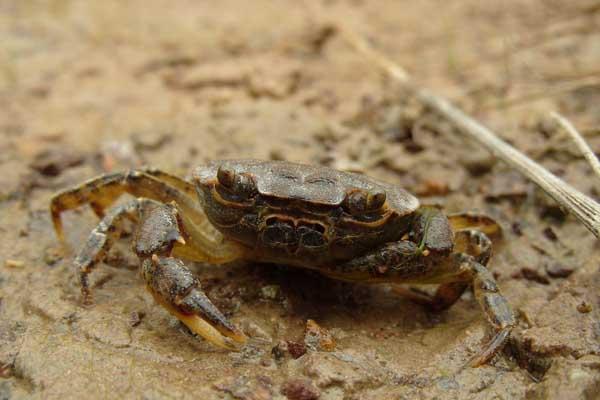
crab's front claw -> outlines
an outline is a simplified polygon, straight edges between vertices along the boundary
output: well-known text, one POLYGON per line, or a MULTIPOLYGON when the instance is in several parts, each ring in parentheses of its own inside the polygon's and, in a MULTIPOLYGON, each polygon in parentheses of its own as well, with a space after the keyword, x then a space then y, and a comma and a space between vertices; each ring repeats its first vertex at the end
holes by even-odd
POLYGON ((173 313, 194 332, 200 335, 211 342, 226 348, 233 348, 230 344, 224 341, 220 338, 213 340, 216 335, 214 329, 221 335, 218 336, 225 336, 237 343, 242 344, 246 343, 247 339, 246 335, 234 325, 226 319, 224 315, 217 309, 203 292, 197 289, 193 289, 188 295, 179 302, 178 307, 181 311, 173 313))
POLYGON ((143 261, 142 272, 148 288, 157 302, 164 306, 167 310, 186 325, 194 332, 215 345, 228 349, 237 349, 233 342, 243 345, 247 340, 245 334, 229 321, 217 308, 204 293, 201 289, 200 284, 183 262, 175 258, 153 255, 152 257, 143 261))

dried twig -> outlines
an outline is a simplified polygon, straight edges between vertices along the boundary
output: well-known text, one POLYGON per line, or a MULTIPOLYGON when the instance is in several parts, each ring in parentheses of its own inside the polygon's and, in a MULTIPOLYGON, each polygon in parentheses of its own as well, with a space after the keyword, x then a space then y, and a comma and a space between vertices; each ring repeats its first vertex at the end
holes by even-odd
POLYGON ((585 157, 589 163, 594 173, 600 178, 600 162, 592 150, 583 138, 581 134, 577 130, 568 120, 559 114, 555 112, 549 113, 571 137, 581 152, 585 157))
POLYGON ((413 91, 417 99, 425 105, 450 121, 466 135, 479 143, 494 155, 514 168, 534 182, 563 207, 574 215, 589 230, 598 238, 600 238, 600 205, 590 198, 569 185, 537 163, 502 140, 492 131, 461 111, 446 100, 429 92, 425 89, 415 88, 405 70, 384 55, 376 51, 361 37, 350 31, 338 28, 342 35, 348 43, 396 80, 413 91))

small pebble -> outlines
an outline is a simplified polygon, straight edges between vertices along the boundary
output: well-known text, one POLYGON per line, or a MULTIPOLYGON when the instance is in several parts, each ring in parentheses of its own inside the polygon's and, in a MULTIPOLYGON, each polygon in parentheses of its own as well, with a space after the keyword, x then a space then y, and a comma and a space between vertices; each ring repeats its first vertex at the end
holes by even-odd
POLYGON ((521 273, 524 278, 528 280, 537 282, 541 284, 548 285, 550 282, 548 278, 544 276, 539 274, 538 271, 530 268, 521 268, 521 273))
POLYGON ((553 242, 558 240, 558 237, 554 231, 551 227, 546 227, 543 231, 544 236, 551 241, 553 241, 553 242))
POLYGON ((6 260, 5 261, 5 266, 8 268, 23 268, 25 265, 24 261, 12 259, 8 259, 6 260))
POLYGON ((565 278, 569 276, 573 273, 574 269, 566 266, 560 262, 555 261, 546 263, 545 268, 547 275, 553 278, 565 278))
POLYGON ((280 287, 277 285, 269 285, 261 287, 260 292, 260 297, 267 300, 277 300, 280 296, 280 287))
POLYGON ((320 395, 318 389, 313 386, 311 381, 304 379, 293 379, 286 382, 283 386, 281 391, 288 399, 293 400, 315 400, 319 399, 320 395))
POLYGON ((272 342, 272 338, 265 330, 255 323, 251 321, 244 320, 242 323, 242 328, 244 332, 253 338, 270 343, 272 342))
POLYGON ((287 345, 288 351, 293 358, 296 359, 300 357, 306 353, 307 351, 306 345, 304 343, 300 343, 291 341, 287 341, 286 343, 287 345))
POLYGON ((592 311, 592 306, 589 302, 585 301, 583 301, 577 306, 577 310, 581 313, 588 313, 592 311))
POLYGON ((523 234, 522 225, 518 222, 513 222, 513 224, 511 225, 513 233, 518 236, 522 236, 523 234))
POLYGON ((146 313, 134 311, 130 315, 129 323, 131 327, 135 327, 139 325, 144 317, 146 313))
POLYGON ((283 359, 288 351, 288 346, 286 341, 280 341, 277 345, 272 348, 271 353, 273 357, 276 361, 279 361, 283 359))
POLYGON ((332 351, 336 348, 336 344, 330 332, 327 330, 321 327, 312 319, 308 319, 306 325, 304 342, 306 346, 312 349, 317 350, 332 351))
POLYGON ((52 247, 45 250, 44 255, 44 260, 46 264, 46 265, 51 266, 57 263, 63 256, 63 250, 57 247, 52 247))
POLYGON ((482 153, 478 153, 471 156, 466 156, 462 161, 463 166, 467 169, 470 174, 474 176, 480 176, 490 172, 495 164, 497 160, 492 156, 482 153))
POLYGON ((12 366, 9 364, 0 363, 0 378, 5 378, 3 379, 9 378, 14 375, 13 374, 12 366))
POLYGON ((66 148, 57 146, 46 150, 38 154, 30 165, 30 167, 42 175, 50 177, 54 177, 60 175, 65 169, 81 165, 84 161, 83 155, 74 152, 66 148))

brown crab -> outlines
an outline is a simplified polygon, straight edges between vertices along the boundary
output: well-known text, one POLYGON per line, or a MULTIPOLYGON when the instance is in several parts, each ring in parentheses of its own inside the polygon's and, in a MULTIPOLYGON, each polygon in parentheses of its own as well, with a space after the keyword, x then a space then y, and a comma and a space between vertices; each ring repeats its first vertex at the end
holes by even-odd
POLYGON ((192 183, 155 169, 144 169, 101 176, 54 195, 51 204, 51 213, 57 236, 64 243, 60 213, 87 203, 102 219, 76 257, 84 302, 90 302, 88 276, 95 264, 101 261, 116 234, 121 219, 128 218, 138 222, 133 248, 141 262, 141 273, 155 299, 193 331, 218 346, 232 348, 231 340, 243 344, 247 337, 215 307, 201 289, 200 283, 180 259, 219 264, 241 259, 287 264, 315 270, 329 277, 347 281, 377 283, 440 284, 434 296, 404 288, 401 293, 438 311, 453 305, 469 285, 473 286, 475 296, 495 331, 494 337, 471 361, 472 366, 485 363, 502 347, 515 323, 511 308, 500 292, 492 275, 485 267, 491 255, 491 242, 486 234, 499 233, 500 227, 488 217, 472 214, 460 214, 446 217, 439 209, 421 206, 416 198, 402 188, 359 175, 326 168, 291 163, 250 160, 213 161, 194 170, 192 183), (108 209, 123 192, 138 198, 121 205, 108 209))

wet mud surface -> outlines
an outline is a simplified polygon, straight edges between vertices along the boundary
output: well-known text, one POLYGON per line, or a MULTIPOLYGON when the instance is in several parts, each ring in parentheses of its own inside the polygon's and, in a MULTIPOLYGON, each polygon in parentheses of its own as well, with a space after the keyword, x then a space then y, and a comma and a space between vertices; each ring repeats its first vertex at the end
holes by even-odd
MULTIPOLYGON (((449 124, 421 107, 311 14, 314 9, 282 2, 210 1, 201 5, 188 1, 83 2, 56 0, 48 2, 0 0, 0 398, 86 398, 321 399, 359 399, 446 398, 493 399, 597 398, 600 391, 600 253, 595 238, 529 182, 456 133, 449 124), (488 324, 471 293, 466 293, 451 309, 435 314, 394 294, 388 287, 345 284, 287 267, 239 262, 223 266, 197 264, 192 267, 214 302, 252 338, 240 352, 225 352, 194 336, 155 302, 144 287, 126 236, 92 275, 95 305, 83 308, 70 256, 60 252, 47 210, 52 193, 102 173, 149 165, 188 177, 192 167, 212 159, 243 157, 296 161, 361 172, 407 188, 428 204, 439 204, 449 212, 476 210, 488 213, 503 225, 504 239, 496 245, 489 266, 520 321, 505 351, 482 368, 461 368, 489 338, 488 324)), ((553 172, 597 199, 600 182, 566 136, 553 124, 547 113, 556 109, 578 126, 594 150, 600 149, 600 83, 592 81, 600 63, 598 40, 600 10, 594 2, 512 1, 495 4, 470 0, 456 3, 331 1, 318 8, 343 25, 369 37, 376 46, 403 66, 423 85, 449 98, 553 172)), ((85 208, 64 216, 69 245, 78 249, 98 220, 85 208)))

